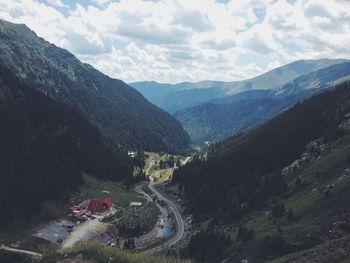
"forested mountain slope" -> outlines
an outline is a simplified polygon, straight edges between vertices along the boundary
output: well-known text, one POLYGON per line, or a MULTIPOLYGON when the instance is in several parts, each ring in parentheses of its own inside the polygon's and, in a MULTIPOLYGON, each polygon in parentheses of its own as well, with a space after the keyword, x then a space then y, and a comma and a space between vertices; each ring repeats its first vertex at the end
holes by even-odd
POLYGON ((339 123, 344 120, 344 115, 350 111, 350 92, 347 82, 335 91, 325 93, 309 99, 276 117, 265 124, 247 133, 229 138, 208 148, 205 159, 198 158, 184 167, 180 168, 174 175, 173 180, 180 183, 189 202, 189 208, 197 218, 206 218, 219 215, 222 219, 231 220, 239 218, 244 211, 252 209, 264 200, 272 195, 277 194, 284 189, 283 178, 279 172, 282 168, 295 160, 303 151, 307 143, 322 136, 336 136, 339 123))
POLYGON ((14 215, 29 217, 38 212, 43 201, 55 199, 62 199, 67 191, 71 190, 83 182, 82 171, 100 178, 123 181, 132 181, 132 166, 126 152, 121 152, 117 149, 112 150, 107 146, 111 143, 104 138, 100 131, 86 120, 83 116, 71 107, 51 99, 35 90, 37 83, 33 82, 20 80, 6 68, 0 65, 0 186, 0 198, 2 206, 0 218, 0 224, 10 222, 14 215))
POLYGON ((187 199, 189 212, 193 213, 197 226, 188 246, 182 253, 193 258, 198 262, 267 262, 281 263, 302 262, 347 262, 350 252, 349 246, 350 234, 350 209, 348 201, 350 197, 350 82, 339 85, 336 89, 310 98, 248 133, 229 138, 224 141, 212 146, 174 174, 173 181, 179 184, 179 189, 187 199))
POLYGON ((290 82, 274 90, 251 90, 239 93, 234 95, 219 99, 210 100, 209 102, 178 111, 174 115, 182 123, 194 142, 198 144, 203 145, 205 141, 214 142, 218 141, 232 135, 243 132, 268 120, 297 103, 321 91, 325 88, 345 78, 350 79, 350 62, 344 62, 327 67, 310 73, 297 78, 290 82))
POLYGON ((110 78, 86 64, 82 63, 66 50, 59 48, 40 38, 24 25, 19 25, 0 20, 0 64, 7 68, 13 73, 24 81, 34 83, 33 88, 47 95, 56 100, 69 104, 77 109, 91 122, 97 126, 106 135, 111 138, 114 144, 127 149, 135 148, 153 151, 161 151, 181 153, 186 152, 189 148, 190 139, 179 122, 167 113, 148 102, 141 94, 120 80, 110 78))

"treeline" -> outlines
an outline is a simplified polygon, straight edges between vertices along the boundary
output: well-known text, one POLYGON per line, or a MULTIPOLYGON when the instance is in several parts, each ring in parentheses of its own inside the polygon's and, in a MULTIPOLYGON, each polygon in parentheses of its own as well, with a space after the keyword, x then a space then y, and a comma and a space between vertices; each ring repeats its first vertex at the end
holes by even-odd
POLYGON ((269 197, 286 192, 287 186, 284 178, 279 171, 297 159, 304 150, 306 144, 313 140, 323 136, 334 139, 342 135, 338 127, 339 123, 344 121, 344 115, 350 111, 350 96, 349 83, 344 83, 334 91, 324 93, 299 104, 263 125, 247 133, 232 137, 210 147, 207 153, 207 158, 196 158, 192 162, 176 171, 173 176, 174 182, 178 182, 181 189, 184 193, 189 202, 189 208, 197 220, 204 219, 211 217, 228 222, 238 219, 241 215, 253 209, 269 197))
POLYGON ((28 86, 29 80, 25 85, 8 70, 0 66, 0 198, 2 206, 0 214, 0 224, 10 223, 14 216, 30 217, 38 212, 43 201, 54 199, 63 199, 68 190, 74 189, 83 182, 82 171, 100 178, 129 182, 132 181, 132 165, 126 152, 119 151, 117 147, 109 147, 110 142, 104 137, 96 127, 91 124, 75 110, 64 104, 55 101, 38 92, 34 91, 35 87, 28 86))

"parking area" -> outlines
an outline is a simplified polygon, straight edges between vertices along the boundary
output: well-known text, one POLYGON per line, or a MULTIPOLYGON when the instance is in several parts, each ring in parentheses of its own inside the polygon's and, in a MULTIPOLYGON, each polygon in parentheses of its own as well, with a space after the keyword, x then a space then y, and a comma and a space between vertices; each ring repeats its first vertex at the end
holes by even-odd
POLYGON ((38 229, 33 235, 34 236, 47 240, 53 243, 55 243, 58 241, 62 242, 64 240, 68 238, 70 234, 69 231, 66 226, 72 223, 66 220, 61 220, 57 221, 51 222, 38 229))

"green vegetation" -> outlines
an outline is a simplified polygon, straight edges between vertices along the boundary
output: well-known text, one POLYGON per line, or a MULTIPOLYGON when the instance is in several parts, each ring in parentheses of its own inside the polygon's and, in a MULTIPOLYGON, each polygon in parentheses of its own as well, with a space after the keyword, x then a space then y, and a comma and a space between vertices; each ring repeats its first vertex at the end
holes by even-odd
POLYGON ((224 234, 220 232, 215 231, 203 230, 192 236, 191 240, 188 247, 188 253, 190 257, 195 259, 197 263, 198 262, 214 262, 217 260, 217 256, 223 253, 224 249, 228 247, 230 243, 229 238, 224 234))
POLYGON ((123 185, 119 183, 110 181, 102 181, 90 176, 86 175, 84 177, 85 184, 81 188, 80 193, 75 197, 80 199, 76 201, 82 201, 88 199, 101 199, 105 197, 111 197, 114 203, 115 204, 120 207, 127 208, 132 201, 141 202, 145 200, 134 192, 127 188, 123 185))
POLYGON ((8 263, 12 262, 29 263, 33 263, 33 261, 31 257, 26 255, 15 253, 9 252, 2 250, 0 250, 0 262, 8 263))
MULTIPOLYGON (((350 143, 349 120, 346 114, 350 112, 350 92, 347 82, 332 92, 314 97, 300 104, 250 133, 232 138, 209 148, 207 160, 196 157, 193 162, 182 168, 174 175, 173 180, 180 183, 180 188, 184 187, 187 197, 199 223, 206 219, 206 231, 220 230, 230 237, 230 244, 217 256, 216 260, 246 258, 250 261, 275 259, 294 252, 302 251, 306 252, 320 245, 329 249, 328 254, 332 255, 333 247, 326 244, 338 243, 338 239, 350 237, 350 210, 348 200, 350 200, 350 143)), ((340 249, 337 253, 336 260, 343 259, 350 249, 340 249)), ((308 260, 296 262, 311 262, 318 255, 310 252, 308 260)), ((197 250, 188 252, 194 254, 203 253, 197 245, 197 250)), ((303 256, 303 252, 292 255, 303 256)), ((326 260, 321 262, 339 262, 326 260)))
POLYGON ((308 100, 302 103, 249 133, 230 138, 209 148, 206 159, 201 159, 199 155, 190 163, 176 171, 173 176, 173 181, 178 182, 183 186, 186 195, 190 202, 190 210, 196 215, 201 217, 205 216, 209 217, 216 213, 220 216, 221 220, 233 221, 263 202, 274 195, 280 195, 286 191, 288 187, 286 179, 281 173, 281 169, 290 164, 302 154, 306 144, 332 131, 339 133, 337 137, 341 136, 341 131, 337 130, 340 123, 344 121, 344 115, 350 111, 350 104, 347 98, 349 91, 346 83, 334 92, 325 93, 308 100))
POLYGON ((314 261, 315 257, 317 260, 317 262, 324 263, 349 263, 350 260, 347 254, 348 253, 347 248, 350 237, 347 237, 338 239, 325 242, 324 244, 318 245, 310 249, 299 252, 292 253, 288 255, 279 258, 268 262, 271 263, 280 263, 295 262, 306 263, 314 261), (328 252, 331 251, 331 253, 328 252))
POLYGON ((169 169, 164 169, 160 170, 156 173, 154 173, 153 178, 154 182, 162 181, 166 181, 166 180, 170 179, 173 173, 173 168, 167 168, 169 169))
POLYGON ((38 214, 44 201, 61 200, 67 203, 69 196, 69 192, 76 190, 83 182, 82 171, 102 179, 117 180, 131 183, 133 179, 131 175, 131 163, 127 160, 120 160, 118 152, 109 148, 107 139, 103 137, 99 130, 73 109, 69 106, 55 101, 34 90, 26 85, 5 68, 0 67, 0 99, 2 107, 0 113, 1 126, 0 133, 2 139, 0 143, 0 151, 7 154, 1 155, 0 166, 1 177, 0 196, 5 213, 0 218, 0 224, 13 223, 13 220, 28 219, 38 214))
POLYGON ((213 100, 180 110, 174 115, 183 125, 195 143, 202 145, 207 141, 213 143, 230 136, 244 132, 272 118, 288 108, 292 107, 296 103, 305 99, 317 93, 329 83, 337 82, 338 78, 344 81, 350 78, 350 62, 330 66, 307 74, 303 75, 280 87, 276 90, 269 89, 269 90, 255 90, 244 91, 240 93, 222 98, 213 100))
POLYGON ((154 104, 166 110, 172 114, 180 110, 204 103, 217 98, 221 98, 236 94, 246 90, 274 90, 298 77, 339 63, 346 62, 346 60, 338 59, 320 59, 318 60, 300 60, 274 69, 254 78, 246 80, 230 82, 214 81, 184 82, 175 84, 159 83, 152 81, 147 81, 131 83, 130 85, 135 88, 154 104))
MULTIPOLYGON (((144 161, 142 149, 172 152, 186 152, 189 148, 189 138, 179 123, 168 114, 152 105, 137 92, 121 81, 109 78, 88 65, 82 63, 67 51, 59 48, 38 37, 24 25, 17 25, 0 20, 0 62, 1 66, 0 79, 1 126, 0 133, 2 139, 0 145, 1 152, 5 153, 0 160, 0 172, 5 175, 1 178, 0 196, 3 200, 3 211, 7 211, 0 219, 0 224, 9 224, 19 220, 28 219, 40 213, 43 203, 61 199, 63 203, 68 201, 70 192, 75 192, 83 182, 82 172, 98 178, 122 182, 129 186, 145 176, 133 166, 143 167, 144 161), (128 157, 126 152, 134 148, 138 155, 132 159, 128 157)), ((43 208, 50 214, 54 216, 61 214, 60 209, 50 205, 43 208)))
POLYGON ((150 177, 155 182, 165 181, 171 179, 174 171, 174 167, 178 167, 182 166, 183 162, 187 160, 188 157, 178 155, 174 155, 163 153, 146 152, 145 155, 147 157, 144 169, 146 175, 150 177))
POLYGON ((168 84, 152 82, 139 82, 129 84, 138 90, 154 104, 168 111, 180 121, 190 136, 193 142, 202 146, 207 146, 207 141, 211 144, 228 137, 248 130, 272 118, 296 103, 309 97, 324 88, 327 83, 338 83, 349 79, 350 75, 349 63, 342 64, 348 60, 321 59, 319 60, 303 60, 294 62, 272 70, 254 78, 246 80, 233 82, 209 81, 203 81, 195 83, 188 82, 175 84, 168 84))
POLYGON ((106 197, 111 197, 118 212, 111 218, 107 221, 115 221, 109 227, 108 231, 111 236, 120 237, 119 235, 128 238, 142 235, 152 230, 157 222, 159 214, 160 213, 158 207, 152 202, 146 202, 145 199, 135 192, 118 183, 109 181, 102 181, 86 175, 84 177, 85 184, 80 188, 80 192, 71 200, 77 203, 87 199, 100 199, 106 197), (130 207, 130 202, 140 202, 144 204, 140 207, 130 207))
POLYGON ((153 229, 158 219, 160 213, 158 207, 153 202, 143 204, 141 207, 131 207, 125 210, 124 210, 122 218, 118 221, 116 225, 111 226, 111 228, 117 227, 121 235, 126 238, 137 237, 147 233, 153 229))
POLYGON ((34 217, 28 222, 25 221, 17 224, 14 226, 0 229, 0 243, 28 250, 40 252, 51 246, 49 241, 32 236, 34 230, 50 220, 60 218, 67 218, 70 212, 67 208, 72 203, 79 203, 87 199, 101 199, 107 197, 112 197, 117 212, 113 217, 108 219, 109 222, 114 221, 109 227, 108 232, 111 236, 120 238, 120 234, 125 237, 138 236, 150 231, 156 223, 160 212, 157 206, 153 203, 146 203, 144 199, 137 193, 128 189, 122 184, 111 181, 106 181, 84 174, 83 178, 84 182, 71 196, 68 200, 62 202, 56 201, 51 201, 43 203, 40 215, 34 217), (136 209, 131 207, 129 203, 134 201, 143 203, 142 207, 136 209))
POLYGON ((23 223, 19 224, 12 228, 2 229, 0 231, 0 243, 12 247, 23 249, 31 251, 40 252, 47 248, 51 244, 50 242, 40 238, 32 236, 33 227, 37 226, 38 222, 35 223, 32 222, 28 223, 23 223))
MULTIPOLYGON (((150 103, 138 92, 120 80, 110 78, 87 64, 82 63, 74 56, 66 50, 59 48, 39 37, 32 31, 24 25, 19 25, 0 20, 0 63, 29 86, 56 100, 72 106, 92 123, 97 126, 102 133, 111 139, 109 147, 115 149, 122 148, 124 152, 131 149, 137 149, 153 151, 163 151, 173 153, 183 153, 189 151, 190 138, 177 120, 167 113, 150 103)), ((120 154, 120 159, 126 159, 125 155, 120 154)))
POLYGON ((66 250, 61 252, 55 251, 47 251, 40 262, 45 263, 55 263, 59 260, 73 259, 81 257, 85 260, 90 260, 94 262, 107 262, 130 263, 188 263, 191 261, 184 260, 180 260, 165 256, 160 255, 156 256, 134 253, 127 252, 119 249, 119 248, 106 247, 95 243, 88 243, 77 246, 70 250, 66 250))

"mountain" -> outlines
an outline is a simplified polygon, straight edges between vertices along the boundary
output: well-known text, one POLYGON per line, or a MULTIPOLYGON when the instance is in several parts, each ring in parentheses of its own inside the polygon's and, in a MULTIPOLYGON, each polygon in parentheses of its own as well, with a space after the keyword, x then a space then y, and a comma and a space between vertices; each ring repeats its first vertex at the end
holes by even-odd
POLYGON ((90 122, 98 127, 104 135, 109 137, 114 145, 128 149, 141 149, 151 151, 163 151, 173 153, 186 153, 189 149, 190 139, 179 122, 167 113, 148 102, 141 94, 120 80, 110 78, 89 65, 82 63, 66 50, 57 47, 39 37, 24 25, 13 24, 0 19, 0 63, 25 82, 34 82, 30 86, 55 100, 71 105, 84 115, 90 122))
POLYGON ((239 262, 245 259, 251 262, 266 262, 274 259, 278 262, 339 262, 348 257, 349 249, 344 249, 350 237, 350 209, 348 205, 350 184, 349 156, 350 152, 350 81, 345 81, 332 89, 308 99, 260 126, 246 133, 230 137, 223 141, 213 145, 193 158, 192 162, 178 169, 173 176, 173 183, 178 184, 179 190, 187 201, 188 212, 194 215, 194 220, 198 225, 198 232, 192 238, 186 250, 188 254, 199 262, 239 262), (205 246, 208 242, 214 245, 205 246))
POLYGON ((335 64, 341 63, 347 61, 340 59, 321 59, 317 60, 300 60, 269 71, 259 76, 247 80, 230 82, 214 81, 186 82, 175 84, 158 83, 153 81, 135 82, 129 84, 143 94, 151 102, 172 114, 180 110, 200 104, 212 99, 221 98, 249 90, 269 90, 278 88, 296 78, 301 76, 335 64))
POLYGON ((350 77, 350 62, 344 62, 321 69, 299 77, 284 85, 277 88, 268 90, 262 89, 255 89, 238 93, 234 95, 223 98, 211 100, 205 103, 178 111, 174 115, 183 125, 195 143, 202 145, 207 141, 211 142, 215 142, 238 133, 243 132, 260 124, 268 120, 292 106, 296 103, 311 96, 316 93, 320 92, 326 87, 333 84, 350 77))
POLYGON ((143 94, 149 100, 170 113, 180 121, 190 136, 193 142, 201 146, 216 142, 227 137, 247 130, 260 124, 292 106, 297 102, 307 98, 325 85, 350 76, 349 65, 346 60, 336 59, 320 59, 318 60, 300 60, 272 70, 254 78, 246 80, 233 82, 205 81, 194 83, 186 82, 175 84, 162 84, 154 82, 138 82, 130 84, 143 94))
POLYGON ((159 83, 152 81, 147 81, 143 82, 135 82, 129 84, 141 93, 150 101, 161 108, 172 114, 178 110, 193 106, 200 103, 211 99, 223 97, 225 96, 225 92, 221 87, 226 83, 217 81, 203 81, 196 83, 186 82, 175 84, 171 84, 159 83))
POLYGON ((98 128, 91 124, 78 112, 72 107, 60 102, 55 101, 41 93, 35 90, 36 81, 32 82, 18 78, 7 68, 0 66, 0 161, 0 197, 2 204, 0 224, 9 223, 15 217, 31 217, 39 211, 41 205, 44 201, 64 198, 66 193, 73 190, 83 182, 82 172, 101 178, 122 181, 132 181, 132 165, 126 153, 109 147, 111 142, 102 135, 98 128))
MULTIPOLYGON (((303 151, 306 143, 323 136, 328 132, 333 132, 344 118, 345 113, 350 112, 350 102, 348 98, 349 91, 347 82, 335 91, 323 93, 298 104, 264 124, 246 133, 231 137, 211 146, 205 151, 207 156, 204 161, 199 159, 180 169, 174 177, 180 177, 185 186, 185 191, 190 200, 195 201, 192 206, 195 213, 203 209, 211 213, 219 210, 220 206, 214 197, 228 194, 232 195, 234 191, 238 197, 242 194, 241 202, 252 201, 250 195, 260 195, 251 190, 264 185, 255 184, 263 176, 276 172, 295 160, 303 151), (196 207, 194 203, 198 196, 205 207, 196 207), (247 186, 251 183, 251 188, 247 186), (226 187, 227 191, 223 191, 226 187)), ((227 212, 230 210, 222 210, 227 212)))

